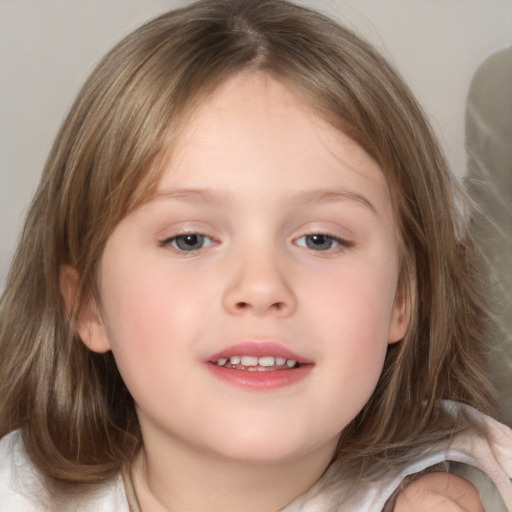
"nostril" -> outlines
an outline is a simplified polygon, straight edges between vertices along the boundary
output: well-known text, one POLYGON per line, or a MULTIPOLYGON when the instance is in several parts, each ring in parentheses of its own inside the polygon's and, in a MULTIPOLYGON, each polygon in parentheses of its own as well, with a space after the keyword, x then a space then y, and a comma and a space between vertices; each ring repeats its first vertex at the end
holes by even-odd
MULTIPOLYGON (((276 302, 271 304, 268 308, 269 310, 282 311, 286 306, 284 302, 276 302)), ((236 303, 236 309, 240 311, 243 310, 250 309, 253 307, 250 303, 241 301, 241 302, 236 303)))

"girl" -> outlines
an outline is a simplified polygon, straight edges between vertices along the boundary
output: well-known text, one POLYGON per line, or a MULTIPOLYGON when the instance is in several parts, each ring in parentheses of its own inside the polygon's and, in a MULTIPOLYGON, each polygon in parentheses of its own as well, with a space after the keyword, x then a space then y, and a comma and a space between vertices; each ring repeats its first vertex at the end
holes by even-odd
POLYGON ((440 494, 464 510, 481 510, 473 489, 455 475, 439 476, 439 464, 458 463, 469 480, 468 464, 488 474, 499 491, 501 505, 511 507, 511 432, 482 413, 495 414, 491 390, 482 367, 486 316, 473 249, 453 201, 454 184, 422 112, 399 77, 367 44, 323 16, 281 0, 205 0, 161 16, 128 36, 104 58, 84 86, 57 137, 27 219, 1 304, 0 365, 0 504, 5 511, 54 510, 246 510, 329 511, 434 510, 440 494), (431 467, 435 469, 399 494, 407 482, 431 467))

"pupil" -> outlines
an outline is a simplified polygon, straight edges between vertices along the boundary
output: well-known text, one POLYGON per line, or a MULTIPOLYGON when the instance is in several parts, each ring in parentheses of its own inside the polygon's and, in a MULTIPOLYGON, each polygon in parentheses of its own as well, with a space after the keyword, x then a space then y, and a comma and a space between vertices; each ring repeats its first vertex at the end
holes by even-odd
POLYGON ((326 250, 331 248, 332 244, 332 239, 325 235, 319 234, 314 235, 309 235, 306 239, 306 244, 309 248, 317 250, 326 250))

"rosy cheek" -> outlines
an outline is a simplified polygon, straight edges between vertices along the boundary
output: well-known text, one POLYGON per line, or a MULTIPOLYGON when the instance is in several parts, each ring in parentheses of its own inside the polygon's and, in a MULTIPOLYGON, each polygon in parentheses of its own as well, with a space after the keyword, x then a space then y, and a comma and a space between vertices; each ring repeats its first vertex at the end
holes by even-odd
POLYGON ((126 274, 131 277, 127 286, 128 280, 122 279, 124 283, 122 287, 116 289, 115 282, 106 283, 109 294, 109 328, 112 339, 113 349, 119 364, 136 364, 142 367, 147 366, 146 371, 152 371, 151 365, 160 365, 162 361, 169 361, 179 345, 179 341, 185 334, 182 330, 193 327, 197 321, 197 314, 192 307, 194 291, 193 283, 185 283, 176 278, 172 280, 166 279, 163 272, 152 271, 151 266, 141 261, 140 265, 145 265, 145 273, 133 271, 126 274))
POLYGON ((120 365, 124 360, 130 358, 139 358, 144 359, 145 352, 153 350, 149 340, 154 340, 154 333, 158 329, 157 314, 154 307, 158 305, 158 298, 152 293, 152 289, 146 283, 137 281, 137 274, 129 271, 123 277, 113 270, 106 267, 104 272, 107 276, 103 284, 104 298, 105 321, 109 335, 113 352, 120 365))
POLYGON ((387 336, 394 294, 394 284, 387 277, 383 279, 374 273, 362 279, 354 276, 361 276, 361 272, 349 272, 337 281, 338 285, 329 287, 330 292, 317 302, 316 317, 325 318, 324 331, 333 333, 338 332, 340 338, 334 348, 342 359, 354 361, 362 360, 369 363, 380 363, 387 347, 387 336))

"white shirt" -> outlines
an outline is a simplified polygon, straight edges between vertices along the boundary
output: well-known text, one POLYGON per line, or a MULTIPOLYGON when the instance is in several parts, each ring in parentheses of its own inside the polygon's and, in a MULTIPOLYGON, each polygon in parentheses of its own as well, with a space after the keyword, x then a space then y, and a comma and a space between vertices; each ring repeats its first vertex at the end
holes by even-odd
MULTIPOLYGON (((438 443, 404 468, 391 471, 382 478, 371 482, 359 482, 355 492, 346 500, 346 487, 334 486, 327 487, 325 483, 330 476, 329 472, 308 492, 284 508, 282 512, 381 512, 386 503, 407 476, 414 474, 443 461, 452 461, 462 463, 481 472, 497 491, 495 496, 491 495, 483 500, 487 512, 512 511, 512 430, 482 414, 468 408, 483 428, 484 436, 472 431, 464 431, 448 441, 438 443)), ((41 503, 45 492, 38 473, 25 452, 19 431, 14 431, 0 440, 0 512, 50 512, 49 508, 41 503)), ((65 504, 64 512, 129 512, 127 491, 120 475, 110 484, 83 500, 65 504)), ((461 407, 460 405, 448 403, 448 407, 461 407)), ((478 487, 478 479, 472 482, 478 487)))

